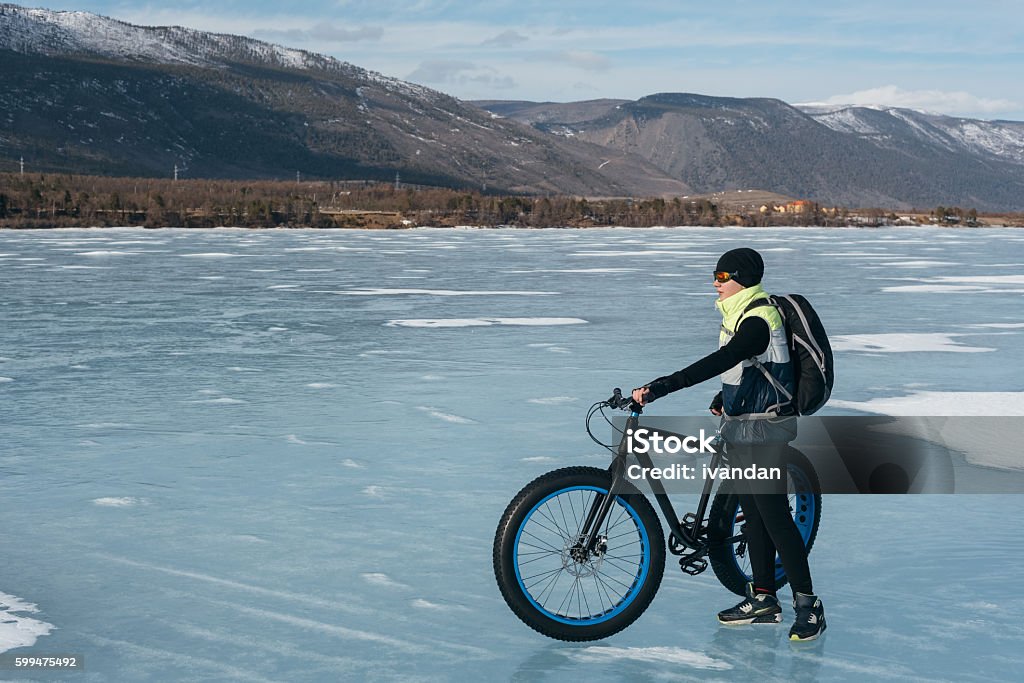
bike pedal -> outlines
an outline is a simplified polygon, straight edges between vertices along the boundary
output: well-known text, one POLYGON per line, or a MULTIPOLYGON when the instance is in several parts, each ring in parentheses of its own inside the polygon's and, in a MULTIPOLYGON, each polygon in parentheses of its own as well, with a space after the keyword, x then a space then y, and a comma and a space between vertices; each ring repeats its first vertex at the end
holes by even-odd
POLYGON ((698 520, 694 513, 690 512, 685 514, 681 520, 680 523, 683 527, 689 530, 692 536, 700 536, 706 531, 706 527, 702 525, 700 529, 697 528, 698 520))
POLYGON ((705 571, 708 566, 706 559, 702 558, 691 558, 693 559, 681 558, 679 562, 681 570, 688 575, 695 576, 705 571))

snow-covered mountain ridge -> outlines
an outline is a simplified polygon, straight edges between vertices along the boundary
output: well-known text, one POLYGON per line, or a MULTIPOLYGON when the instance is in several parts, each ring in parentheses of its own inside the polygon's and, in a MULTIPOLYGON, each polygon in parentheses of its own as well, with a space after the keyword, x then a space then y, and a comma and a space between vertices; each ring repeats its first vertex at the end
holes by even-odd
POLYGON ((390 89, 407 91, 421 97, 439 93, 428 88, 382 75, 327 56, 237 35, 210 33, 178 26, 153 27, 139 26, 87 12, 28 8, 6 3, 0 5, 0 48, 28 54, 87 56, 145 63, 222 68, 230 64, 244 63, 274 67, 334 72, 374 82, 390 89))
POLYGON ((912 109, 883 106, 837 106, 797 105, 797 108, 835 131, 860 136, 873 141, 881 146, 905 145, 907 138, 916 138, 927 144, 936 145, 951 152, 966 151, 976 154, 992 156, 1024 165, 1024 122, 1006 121, 989 121, 955 117, 912 109))

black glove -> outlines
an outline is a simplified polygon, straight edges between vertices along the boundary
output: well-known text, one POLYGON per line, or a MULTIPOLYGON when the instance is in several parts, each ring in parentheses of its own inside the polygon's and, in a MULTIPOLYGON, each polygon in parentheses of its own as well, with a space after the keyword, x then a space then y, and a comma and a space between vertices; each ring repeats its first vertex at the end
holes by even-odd
POLYGON ((709 407, 713 411, 721 411, 723 407, 723 399, 721 390, 715 396, 712 401, 709 407))

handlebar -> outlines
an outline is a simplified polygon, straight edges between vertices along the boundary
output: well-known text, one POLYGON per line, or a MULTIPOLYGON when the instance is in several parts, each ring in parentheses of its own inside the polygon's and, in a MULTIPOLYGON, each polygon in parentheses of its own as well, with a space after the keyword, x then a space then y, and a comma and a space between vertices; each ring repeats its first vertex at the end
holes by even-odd
POLYGON ((593 404, 587 414, 586 423, 587 433, 594 442, 616 454, 616 444, 606 444, 594 435, 590 423, 595 414, 600 414, 607 424, 612 427, 620 436, 622 431, 613 426, 612 423, 604 413, 604 408, 610 408, 618 410, 627 410, 638 415, 643 412, 643 406, 633 400, 631 396, 623 396, 620 388, 615 388, 611 397, 603 401, 599 401, 593 404))
MULTIPOLYGON (((614 409, 631 410, 637 412, 642 412, 642 406, 634 401, 631 396, 623 396, 620 388, 615 388, 611 397, 604 402, 609 407, 614 409)), ((645 403, 650 403, 650 400, 645 403)))

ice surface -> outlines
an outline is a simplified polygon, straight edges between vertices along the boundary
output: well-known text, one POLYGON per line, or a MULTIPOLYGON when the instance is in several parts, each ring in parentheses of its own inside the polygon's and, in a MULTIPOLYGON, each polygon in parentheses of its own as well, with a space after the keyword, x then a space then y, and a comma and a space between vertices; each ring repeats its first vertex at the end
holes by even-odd
MULTIPOLYGON (((718 326, 710 279, 719 252, 746 244, 764 251, 769 292, 803 292, 815 306, 836 343, 837 385, 828 414, 864 413, 1020 415, 1024 337, 1017 265, 997 281, 991 267, 1024 263, 1024 245, 1011 230, 890 230, 817 229, 275 231, 122 229, 0 232, 0 252, 44 258, 48 267, 5 270, 4 323, 0 328, 3 421, 0 430, 0 516, 7 532, 0 589, 40 607, 0 615, 0 646, 14 653, 82 653, 88 665, 75 681, 279 680, 856 680, 883 678, 1016 681, 1024 664, 1023 598, 1007 588, 1018 581, 1024 538, 1011 530, 1024 511, 1021 495, 828 497, 810 566, 830 619, 824 641, 798 650, 784 640, 789 623, 765 630, 719 628, 714 614, 737 601, 710 573, 685 577, 670 560, 660 592, 641 620, 607 642, 574 644, 549 641, 520 624, 497 592, 490 564, 493 533, 506 503, 531 479, 557 467, 609 463, 581 428, 590 403, 683 367, 717 346, 718 326), (429 275, 423 290, 380 288, 389 275, 429 275), (949 263, 899 270, 900 280, 876 279, 899 260, 949 263), (900 285, 984 288, 943 292, 886 291, 900 285), (488 321, 486 325, 388 325, 392 321, 488 321), (935 616, 935 586, 945 595, 942 619, 935 616), (237 254, 245 258, 183 258, 195 254, 237 254)), ((712 382, 658 400, 651 414, 704 414, 715 388, 712 382)))

